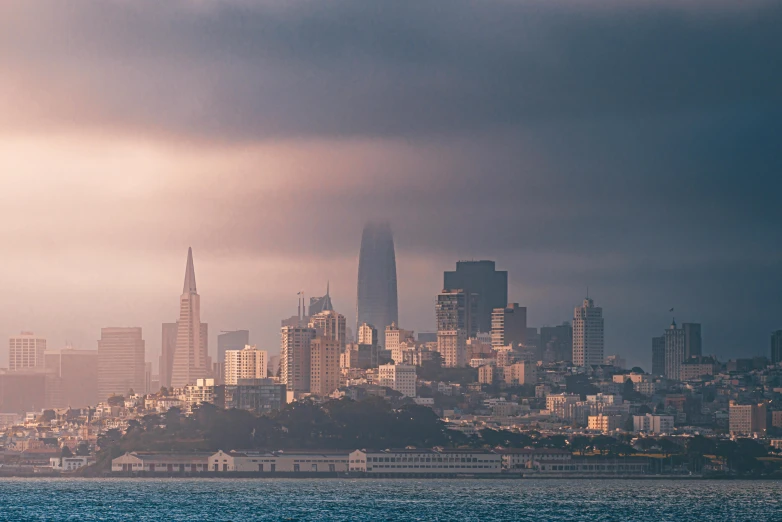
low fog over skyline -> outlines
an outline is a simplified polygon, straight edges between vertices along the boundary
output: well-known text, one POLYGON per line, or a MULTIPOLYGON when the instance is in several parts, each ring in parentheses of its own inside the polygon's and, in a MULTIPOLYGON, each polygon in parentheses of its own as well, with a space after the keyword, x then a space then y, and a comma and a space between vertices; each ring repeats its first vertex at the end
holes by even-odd
MULTIPOLYGON (((13 3, 0 5, 0 173, 0 239, 4 243, 0 336, 28 330, 46 337, 50 347, 96 348, 101 326, 142 326, 149 360, 157 367, 162 323, 176 321, 187 250, 192 245, 203 321, 209 323, 211 354, 220 330, 249 329, 252 343, 278 353, 280 320, 296 313, 296 294, 322 295, 329 280, 334 308, 355 323, 357 265, 362 226, 369 219, 389 220, 395 236, 400 325, 418 331, 434 330, 434 297, 459 259, 490 259, 509 272, 509 299, 528 308, 530 327, 570 321, 587 290, 605 315, 605 354, 617 353, 649 370, 651 339, 675 319, 703 324, 703 352, 724 358, 767 353, 770 331, 782 328, 782 175, 782 102, 779 31, 782 9, 778 3, 692 0, 687 2, 488 2, 477 6, 467 2, 222 2, 178 1, 164 3, 122 2, 13 3)), ((7 363, 7 344, 1 343, 0 367, 7 363)))

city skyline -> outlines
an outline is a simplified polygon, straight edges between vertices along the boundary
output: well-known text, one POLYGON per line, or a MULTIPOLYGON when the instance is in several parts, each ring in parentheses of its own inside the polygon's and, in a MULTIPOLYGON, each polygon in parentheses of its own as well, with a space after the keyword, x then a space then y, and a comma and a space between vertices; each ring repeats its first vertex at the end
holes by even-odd
POLYGON ((725 359, 745 353, 766 353, 769 333, 782 327, 779 189, 779 71, 772 63, 782 9, 770 2, 607 3, 588 7, 577 2, 458 4, 446 14, 432 3, 372 10, 355 1, 338 2, 332 9, 314 8, 305 17, 297 6, 177 1, 143 7, 124 2, 101 5, 78 1, 42 7, 33 2, 5 2, 0 8, 0 55, 5 81, 0 84, 0 166, 5 184, 0 207, 0 237, 8 246, 0 279, 6 298, 0 302, 0 332, 7 336, 29 329, 47 337, 51 347, 95 348, 101 326, 121 324, 145 329, 148 361, 160 354, 160 323, 176 318, 170 295, 178 295, 181 254, 191 244, 198 253, 204 316, 209 318, 212 357, 218 330, 248 329, 253 343, 272 351, 278 345, 278 319, 294 315, 296 292, 318 297, 329 280, 336 309, 355 325, 355 285, 360 232, 366 220, 390 220, 396 239, 400 326, 417 331, 432 330, 432 297, 441 291, 442 274, 461 259, 493 259, 509 276, 509 300, 528 308, 530 326, 555 325, 569 318, 588 288, 606 312, 606 351, 649 366, 648 340, 671 322, 666 310, 675 305, 678 319, 702 323, 704 351, 725 359), (345 19, 360 31, 339 31, 345 19))

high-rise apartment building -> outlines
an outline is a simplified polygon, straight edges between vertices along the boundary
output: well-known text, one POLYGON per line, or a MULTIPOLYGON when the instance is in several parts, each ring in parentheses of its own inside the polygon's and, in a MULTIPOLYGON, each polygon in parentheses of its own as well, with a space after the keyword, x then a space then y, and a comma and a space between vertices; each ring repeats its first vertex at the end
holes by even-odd
POLYGON ((359 258, 357 308, 357 326, 366 323, 372 325, 380 331, 384 331, 386 326, 398 322, 398 306, 396 264, 393 236, 390 227, 387 223, 370 223, 365 226, 363 231, 359 258))
POLYGON ((358 331, 358 344, 373 345, 378 345, 378 332, 376 328, 372 325, 364 323, 359 326, 358 331))
POLYGON ((44 353, 46 350, 46 339, 42 337, 37 336, 32 332, 22 332, 17 336, 13 336, 9 338, 9 370, 13 371, 25 369, 43 369, 45 365, 44 358, 44 353))
POLYGON ((326 396, 330 394, 338 388, 340 383, 340 353, 341 349, 339 341, 320 336, 318 336, 311 340, 310 347, 311 358, 310 361, 310 393, 317 396, 326 396))
POLYGON ((492 313, 491 330, 491 343, 493 347, 502 347, 510 345, 525 345, 527 336, 527 311, 526 307, 520 307, 518 303, 511 303, 504 307, 500 308, 495 308, 492 313))
POLYGON ((479 261, 461 261, 457 262, 455 271, 445 271, 443 288, 447 290, 454 290, 461 289, 467 294, 476 296, 475 312, 475 318, 468 333, 472 338, 478 332, 489 332, 491 329, 492 313, 494 309, 505 307, 508 302, 508 271, 497 271, 494 261, 483 260, 479 261))
POLYGON ((44 355, 47 374, 58 380, 56 394, 51 394, 50 406, 54 408, 64 408, 68 407, 79 408, 94 406, 98 403, 97 377, 98 373, 98 350, 80 350, 68 347, 61 350, 47 350, 44 355))
POLYGON ((437 351, 441 354, 443 367, 464 367, 468 364, 467 355, 467 334, 466 330, 440 330, 438 332, 437 351))
POLYGON ((565 323, 555 326, 545 326, 540 328, 540 349, 543 355, 542 359, 547 362, 564 361, 572 361, 573 353, 573 329, 570 323, 565 323))
POLYGON ((262 379, 267 377, 268 367, 268 353, 253 346, 248 345, 240 350, 226 350, 225 355, 224 380, 226 385, 237 385, 240 379, 262 379))
POLYGON ((408 340, 414 340, 414 332, 399 328, 394 322, 392 324, 386 327, 385 336, 385 349, 391 352, 392 359, 395 363, 399 363, 403 362, 402 353, 400 347, 401 344, 408 340))
POLYGON ((171 386, 171 379, 174 354, 176 350, 176 346, 178 330, 178 323, 162 323, 162 333, 161 354, 159 360, 159 365, 160 385, 167 388, 171 386))
POLYGON ((659 376, 665 375, 665 336, 652 337, 652 375, 659 376))
POLYGON ((294 326, 286 326, 281 328, 281 353, 280 357, 281 371, 281 382, 285 384, 288 392, 305 393, 310 392, 311 343, 316 335, 316 330, 308 327, 294 326))
POLYGON ((200 297, 197 291, 192 252, 192 248, 189 247, 183 291, 180 300, 180 314, 178 323, 176 346, 172 363, 171 386, 176 388, 195 383, 197 379, 203 379, 209 377, 211 366, 211 361, 208 355, 208 329, 207 324, 201 322, 200 313, 200 297))
POLYGON ((669 328, 664 332, 665 348, 665 369, 664 376, 669 379, 676 380, 681 380, 681 374, 682 364, 692 356, 700 356, 702 351, 701 332, 700 324, 694 323, 683 323, 681 328, 678 328, 674 320, 669 328))
POLYGON ((246 346, 250 344, 249 339, 249 330, 236 330, 234 331, 224 331, 219 334, 217 338, 217 362, 226 362, 225 355, 226 351, 231 350, 243 350, 246 346))
POLYGON ((378 383, 380 386, 387 387, 399 392, 404 396, 414 398, 416 397, 416 367, 412 365, 402 364, 389 364, 379 366, 378 373, 378 383))
POLYGON ((773 332, 771 336, 771 351, 770 355, 772 364, 777 364, 782 363, 782 330, 778 330, 773 332))
POLYGON ((604 363, 604 322, 601 307, 596 307, 591 298, 585 298, 582 305, 574 309, 573 330, 573 364, 577 366, 600 365, 604 363))
POLYGON ((101 338, 98 342, 98 362, 97 377, 98 401, 104 401, 112 395, 126 396, 131 389, 135 392, 142 393, 145 387, 145 343, 142 337, 142 329, 138 327, 111 327, 101 329, 101 338))
POLYGON ((309 327, 315 329, 318 335, 339 342, 341 348, 344 348, 346 343, 346 320, 344 316, 332 310, 326 310, 310 316, 309 327))

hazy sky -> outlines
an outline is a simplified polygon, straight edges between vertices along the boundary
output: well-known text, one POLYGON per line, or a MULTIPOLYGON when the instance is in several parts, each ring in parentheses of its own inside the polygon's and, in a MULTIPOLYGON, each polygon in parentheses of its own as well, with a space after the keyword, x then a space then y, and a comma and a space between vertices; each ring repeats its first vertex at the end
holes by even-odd
POLYGON ((509 272, 511 299, 528 307, 531 325, 555 324, 569 318, 588 290, 606 317, 606 351, 650 367, 650 338, 668 326, 673 305, 677 320, 703 323, 705 352, 723 357, 767 353, 770 331, 782 328, 782 9, 780 2, 686 1, 342 1, 334 2, 166 1, 21 1, 0 3, 0 240, 4 246, 0 274, 0 335, 31 329, 48 337, 50 347, 95 348, 101 326, 143 326, 149 356, 158 364, 161 322, 176 320, 188 245, 193 247, 203 318, 210 325, 212 353, 220 329, 247 328, 260 348, 279 351, 279 319, 295 313, 297 291, 321 295, 329 278, 336 308, 354 321, 357 259, 362 224, 368 219, 389 219, 396 233, 401 326, 419 331, 433 328, 433 298, 442 285, 442 273, 460 259, 492 259, 509 272))

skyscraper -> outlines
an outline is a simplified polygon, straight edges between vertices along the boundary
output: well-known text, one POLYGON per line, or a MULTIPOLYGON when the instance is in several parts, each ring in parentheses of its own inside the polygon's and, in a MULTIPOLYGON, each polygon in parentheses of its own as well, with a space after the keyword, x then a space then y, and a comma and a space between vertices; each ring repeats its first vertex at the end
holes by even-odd
POLYGON ((771 336, 771 363, 774 364, 782 363, 782 330, 778 330, 773 332, 771 336))
POLYGON ((44 356, 46 349, 46 339, 35 335, 33 332, 22 332, 17 336, 13 336, 9 338, 9 363, 8 368, 12 371, 37 368, 42 369, 45 367, 44 356))
POLYGON ((555 326, 545 326, 540 328, 540 348, 543 353, 543 360, 548 362, 561 361, 572 361, 573 355, 573 328, 569 323, 565 322, 563 324, 555 326))
POLYGON ((160 387, 171 387, 172 368, 177 339, 178 323, 162 323, 162 332, 161 355, 159 361, 160 387))
POLYGON ((678 329, 674 319, 669 328, 664 332, 665 352, 665 369, 664 376, 669 379, 676 380, 680 380, 681 376, 682 364, 693 356, 700 356, 702 351, 701 328, 700 324, 694 323, 683 323, 681 328, 678 329))
POLYGON ((665 336, 652 337, 652 375, 659 376, 665 375, 665 336))
POLYGON ((600 365, 604 364, 604 323, 601 307, 595 307, 592 299, 587 297, 581 306, 574 309, 573 332, 573 364, 577 366, 600 365))
POLYGON ((138 327, 111 327, 101 329, 101 338, 98 342, 98 366, 97 377, 98 401, 104 401, 112 395, 125 396, 131 388, 138 393, 142 393, 145 388, 145 343, 142 337, 142 329, 138 327))
MULTIPOLYGON (((398 306, 396 264, 393 238, 389 223, 368 223, 363 229, 359 260, 357 294, 357 331, 359 325, 366 323, 371 324, 381 332, 385 331, 385 327, 393 323, 398 323, 398 306)), ((379 341, 384 342, 384 338, 379 341)))
POLYGON ((308 327, 294 326, 283 326, 281 330, 281 353, 280 357, 281 371, 281 383, 285 384, 288 392, 305 393, 310 391, 310 373, 311 343, 316 335, 316 330, 308 327))
POLYGON ((472 337, 478 332, 491 332, 491 318, 494 308, 504 308, 508 303, 508 276, 507 271, 496 271, 494 261, 482 260, 480 261, 461 261, 457 262, 455 271, 448 271, 444 273, 444 289, 448 290, 463 289, 467 294, 477 294, 476 315, 472 330, 468 332, 472 337))
POLYGON ((249 330, 237 330, 235 331, 223 331, 218 335, 217 354, 217 362, 222 363, 226 362, 225 356, 226 350, 243 350, 249 343, 249 330))
POLYGON ((511 303, 504 307, 494 309, 492 314, 491 333, 491 343, 493 347, 498 348, 506 346, 510 344, 519 344, 523 345, 526 343, 527 325, 527 311, 526 307, 520 307, 518 303, 511 303))
POLYGON ((61 350, 52 350, 45 353, 46 372, 59 380, 59 392, 53 397, 50 406, 60 408, 71 407, 75 408, 93 406, 98 402, 97 380, 98 368, 98 350, 79 350, 68 347, 61 350))
POLYGON ((438 331, 449 330, 464 330, 465 334, 470 335, 478 332, 473 326, 477 313, 477 296, 469 293, 461 289, 445 289, 437 296, 435 306, 436 325, 438 331))
POLYGON ((330 296, 330 285, 331 284, 327 283, 326 294, 321 297, 311 297, 310 300, 309 311, 310 315, 315 315, 321 312, 334 310, 332 302, 330 296))
POLYGON ((192 248, 189 247, 183 291, 180 300, 180 314, 178 323, 176 346, 173 359, 171 379, 171 387, 180 388, 188 384, 194 384, 197 379, 208 378, 210 371, 211 363, 208 356, 208 332, 206 323, 200 323, 200 297, 197 291, 192 252, 192 248))

